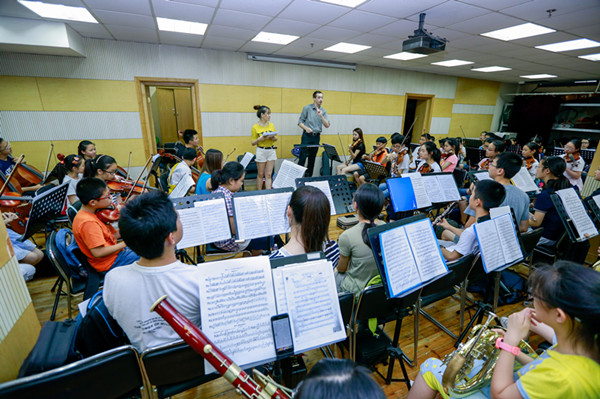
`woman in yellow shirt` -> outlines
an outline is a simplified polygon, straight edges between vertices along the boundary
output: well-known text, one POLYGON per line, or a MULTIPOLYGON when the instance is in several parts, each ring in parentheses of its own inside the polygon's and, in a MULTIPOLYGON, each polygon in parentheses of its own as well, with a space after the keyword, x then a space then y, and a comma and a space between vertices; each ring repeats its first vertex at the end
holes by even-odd
POLYGON ((251 144, 257 147, 256 153, 257 173, 257 190, 261 190, 263 186, 263 176, 265 183, 265 188, 269 190, 272 186, 272 175, 275 162, 277 158, 274 143, 277 139, 277 132, 272 122, 270 122, 271 116, 271 112, 270 108, 264 105, 255 105, 254 108, 258 112, 256 114, 259 119, 259 121, 253 125, 251 132, 251 144))

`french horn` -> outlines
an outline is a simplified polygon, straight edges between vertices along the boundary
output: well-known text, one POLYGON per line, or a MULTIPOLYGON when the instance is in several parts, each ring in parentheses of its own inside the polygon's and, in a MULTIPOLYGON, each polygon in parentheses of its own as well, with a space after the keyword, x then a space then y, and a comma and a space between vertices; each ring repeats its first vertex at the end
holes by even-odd
MULTIPOLYGON (((498 326, 488 327, 490 322, 495 315, 490 315, 486 323, 474 326, 465 343, 459 345, 458 349, 444 358, 443 363, 446 367, 442 379, 442 384, 446 393, 450 396, 458 398, 468 396, 490 384, 492 376, 498 357, 500 349, 495 347, 496 340, 503 335, 491 329, 505 329, 498 326), (479 370, 475 367, 481 366, 479 370)), ((521 340, 519 347, 523 353, 537 358, 536 353, 527 342, 521 340)), ((521 364, 515 361, 515 370, 522 368, 521 364)))

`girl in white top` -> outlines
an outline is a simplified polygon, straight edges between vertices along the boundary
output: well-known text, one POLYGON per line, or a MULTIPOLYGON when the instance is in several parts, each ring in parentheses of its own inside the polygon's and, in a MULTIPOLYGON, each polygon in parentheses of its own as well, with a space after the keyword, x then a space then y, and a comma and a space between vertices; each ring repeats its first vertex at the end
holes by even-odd
POLYGON ((76 194, 76 186, 83 173, 85 164, 83 158, 77 155, 72 154, 67 156, 59 153, 57 157, 60 161, 50 173, 49 177, 54 176, 57 178, 60 184, 68 183, 69 185, 67 192, 67 197, 70 204, 73 204, 79 200, 76 194))
POLYGON ((565 153, 563 157, 567 163, 567 168, 564 174, 568 179, 572 185, 577 187, 580 193, 583 188, 582 172, 585 166, 585 162, 581 156, 580 157, 581 140, 577 139, 573 139, 566 144, 564 148, 565 153))
POLYGON ((419 156, 419 153, 422 145, 426 142, 431 141, 429 142, 433 142, 435 141, 434 137, 427 133, 423 133, 425 134, 422 134, 419 140, 419 146, 416 147, 413 151, 412 156, 412 160, 409 166, 410 169, 413 170, 417 168, 422 160, 419 156))
POLYGON ((530 142, 523 146, 522 148, 523 166, 526 167, 530 175, 535 179, 537 175, 537 171, 539 164, 538 160, 535 157, 538 152, 539 148, 538 144, 534 142, 530 142))
POLYGON ((442 171, 439 162, 441 158, 441 153, 440 151, 433 142, 426 142, 420 147, 419 156, 423 161, 419 166, 416 171, 422 174, 433 173, 439 173, 442 171))

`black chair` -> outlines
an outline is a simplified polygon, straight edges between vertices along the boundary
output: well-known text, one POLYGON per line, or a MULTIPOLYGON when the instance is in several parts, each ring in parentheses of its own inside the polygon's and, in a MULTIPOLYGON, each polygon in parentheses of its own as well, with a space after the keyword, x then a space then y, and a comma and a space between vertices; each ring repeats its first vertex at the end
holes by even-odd
POLYGON ((79 398, 94 399, 127 398, 142 396, 143 382, 137 353, 132 346, 122 346, 52 370, 0 384, 0 399, 36 399, 40 398, 51 399, 79 398))
POLYGON ((141 356, 141 365, 144 376, 149 397, 154 398, 163 398, 171 396, 213 380, 221 376, 217 373, 205 374, 204 367, 204 359, 182 340, 176 342, 145 350, 141 356))
POLYGON ((383 378, 388 385, 393 381, 405 382, 409 390, 410 388, 410 383, 404 362, 412 366, 411 362, 398 345, 402 319, 409 314, 411 309, 418 298, 419 292, 414 292, 402 298, 387 299, 383 285, 379 284, 367 287, 361 292, 354 314, 352 325, 352 336, 351 340, 353 347, 352 352, 353 356, 353 360, 356 360, 357 349, 357 337, 359 333, 359 325, 366 325, 370 319, 376 318, 379 325, 392 321, 396 322, 395 330, 393 340, 386 334, 381 326, 378 327, 376 332, 389 343, 386 350, 389 361, 387 376, 384 377, 375 367, 375 372, 383 378), (396 360, 398 360, 402 369, 404 379, 392 379, 394 365, 396 360))
POLYGON ((524 260, 522 263, 530 268, 530 269, 534 267, 533 262, 533 252, 536 246, 544 232, 544 228, 538 228, 524 233, 520 233, 519 236, 522 244, 524 256, 524 260))
POLYGON ((337 344, 343 354, 344 347, 348 350, 352 359, 353 355, 351 351, 352 345, 351 338, 352 338, 350 333, 351 329, 352 316, 354 312, 355 301, 355 297, 354 293, 350 292, 342 292, 338 294, 340 308, 344 325, 346 328, 348 339, 337 344))
POLYGON ((72 227, 74 219, 78 212, 81 208, 82 204, 81 201, 77 201, 73 204, 69 204, 67 207, 66 214, 69 221, 72 227))
POLYGON ((456 168, 453 172, 453 177, 459 189, 464 187, 465 180, 467 176, 467 171, 464 169, 456 168))

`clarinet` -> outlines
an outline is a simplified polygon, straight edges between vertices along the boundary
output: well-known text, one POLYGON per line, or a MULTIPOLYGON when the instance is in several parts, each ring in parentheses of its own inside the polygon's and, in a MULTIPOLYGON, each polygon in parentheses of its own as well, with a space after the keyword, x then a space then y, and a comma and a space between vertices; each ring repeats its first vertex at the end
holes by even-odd
POLYGON ((263 388, 227 356, 211 342, 201 330, 188 319, 179 312, 166 300, 167 296, 165 294, 155 302, 151 307, 151 311, 156 311, 177 333, 181 338, 213 366, 217 371, 222 376, 235 387, 237 392, 250 399, 288 399, 291 397, 274 385, 269 383, 263 388))
POLYGON ((451 203, 445 211, 444 209, 444 212, 436 217, 432 224, 435 226, 436 225, 442 221, 452 210, 458 203, 458 201, 454 201, 456 202, 451 203))

